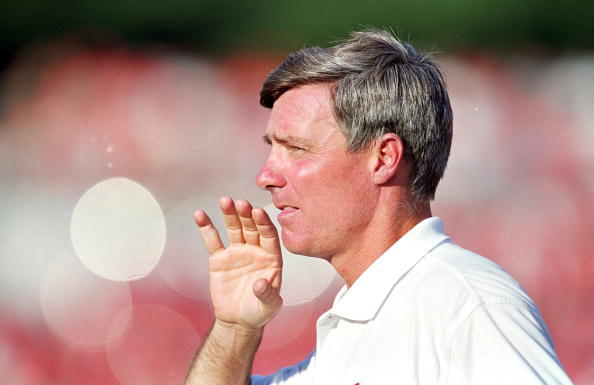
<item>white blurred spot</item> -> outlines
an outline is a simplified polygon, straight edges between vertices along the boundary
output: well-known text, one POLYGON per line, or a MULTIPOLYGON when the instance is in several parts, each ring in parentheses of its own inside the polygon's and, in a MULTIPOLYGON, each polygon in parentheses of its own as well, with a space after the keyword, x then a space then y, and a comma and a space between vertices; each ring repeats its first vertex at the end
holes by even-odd
POLYGON ((119 341, 128 327, 130 316, 124 316, 120 313, 131 305, 131 295, 127 283, 108 281, 100 278, 85 269, 71 252, 66 252, 60 257, 55 259, 49 263, 43 276, 40 291, 41 310, 44 318, 50 329, 68 345, 73 348, 85 351, 97 351, 114 345, 119 341), (117 328, 109 327, 117 316, 120 321, 117 328))
POLYGON ((166 307, 155 305, 139 305, 122 312, 123 322, 119 317, 114 321, 113 326, 116 333, 130 313, 132 313, 132 323, 124 342, 106 352, 111 370, 122 385, 164 385, 173 384, 177 385, 182 383, 190 362, 199 344, 199 338, 198 334, 189 321, 176 312, 166 307))
POLYGON ((107 164, 108 168, 112 168, 113 167, 113 163, 111 162, 110 162, 107 164))
POLYGON ((305 304, 289 306, 283 306, 277 315, 265 326, 264 335, 259 349, 266 350, 276 349, 283 346, 290 346, 293 342, 302 337, 305 330, 315 324, 315 320, 311 319, 316 308, 314 303, 310 302, 305 304))
POLYGON ((106 148, 106 152, 108 153, 112 153, 114 150, 114 146, 111 144, 109 144, 106 148))
POLYGON ((198 228, 193 219, 193 213, 198 209, 204 210, 209 216, 218 230, 222 240, 226 244, 226 232, 223 219, 218 206, 218 199, 210 197, 196 197, 181 202, 168 211, 166 215, 166 221, 169 235, 165 247, 162 260, 157 269, 163 278, 173 289, 186 296, 201 300, 210 300, 208 284, 208 252, 203 242, 198 228))
POLYGON ((149 191, 139 184, 125 178, 113 178, 101 182, 90 188, 79 200, 72 215, 70 231, 73 246, 82 263, 93 272, 102 277, 113 280, 122 281, 137 279, 146 276, 156 265, 164 248, 166 233, 165 222, 159 205, 149 191))
MULTIPOLYGON (((340 278, 330 263, 324 260, 311 257, 296 255, 288 251, 281 242, 281 247, 283 255, 283 278, 281 292, 285 306, 292 306, 302 304, 313 300, 325 291, 340 278)), ((277 215, 280 211, 272 205, 266 205, 265 209, 280 233, 280 226, 277 220, 277 215)))
POLYGON ((54 190, 37 187, 26 188, 9 183, 9 186, 0 186, 0 308, 3 314, 17 315, 30 322, 39 322, 39 297, 41 280, 49 259, 63 250, 71 249, 69 231, 71 211, 74 202, 63 194, 55 194, 54 190))

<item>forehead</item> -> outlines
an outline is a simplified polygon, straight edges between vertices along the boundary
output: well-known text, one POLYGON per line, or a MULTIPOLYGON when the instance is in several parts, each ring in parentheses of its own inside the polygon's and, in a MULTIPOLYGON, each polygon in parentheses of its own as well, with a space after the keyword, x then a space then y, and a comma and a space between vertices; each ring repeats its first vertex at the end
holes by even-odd
POLYGON ((330 85, 324 84, 313 84, 298 87, 291 89, 286 92, 278 99, 274 103, 267 127, 267 135, 276 137, 291 136, 304 136, 308 137, 332 133, 337 131, 337 125, 334 119, 330 85))

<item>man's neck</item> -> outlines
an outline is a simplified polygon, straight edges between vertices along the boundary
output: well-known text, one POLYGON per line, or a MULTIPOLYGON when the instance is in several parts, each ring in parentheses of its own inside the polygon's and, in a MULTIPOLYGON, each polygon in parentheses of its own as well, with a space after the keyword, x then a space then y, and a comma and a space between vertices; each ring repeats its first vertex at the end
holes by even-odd
POLYGON ((420 222, 432 216, 429 203, 421 203, 421 207, 416 207, 414 213, 407 212, 407 210, 395 210, 395 215, 387 218, 379 218, 367 228, 367 231, 346 250, 333 256, 330 261, 333 266, 338 273, 344 280, 349 289, 366 269, 397 241, 420 222))

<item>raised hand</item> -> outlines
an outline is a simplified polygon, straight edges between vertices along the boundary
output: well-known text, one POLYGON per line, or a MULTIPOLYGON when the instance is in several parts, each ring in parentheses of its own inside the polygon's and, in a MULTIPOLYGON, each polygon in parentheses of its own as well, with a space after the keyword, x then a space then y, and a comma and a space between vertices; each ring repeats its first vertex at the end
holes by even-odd
POLYGON ((194 216, 210 256, 209 261, 210 280, 209 284, 215 317, 219 321, 251 328, 260 328, 272 319, 282 306, 282 299, 279 294, 282 276, 282 260, 277 230, 264 210, 260 208, 254 208, 245 200, 234 201, 228 197, 222 197, 220 201, 220 207, 224 217, 230 244, 225 248, 216 229, 207 214, 201 210, 196 211, 194 216))

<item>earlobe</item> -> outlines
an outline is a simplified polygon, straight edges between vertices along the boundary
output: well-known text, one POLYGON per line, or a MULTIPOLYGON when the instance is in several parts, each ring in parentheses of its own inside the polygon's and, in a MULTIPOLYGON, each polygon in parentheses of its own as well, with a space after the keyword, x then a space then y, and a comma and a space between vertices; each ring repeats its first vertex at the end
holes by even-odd
POLYGON ((381 139, 377 143, 375 149, 375 160, 376 158, 373 181, 377 184, 383 184, 387 183, 399 174, 402 174, 402 161, 404 154, 404 148, 403 143, 400 137, 393 133, 388 133, 383 135, 381 139))

